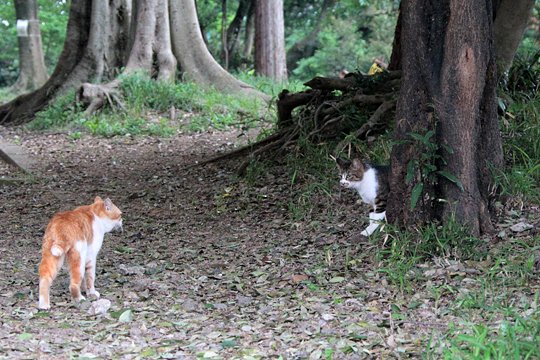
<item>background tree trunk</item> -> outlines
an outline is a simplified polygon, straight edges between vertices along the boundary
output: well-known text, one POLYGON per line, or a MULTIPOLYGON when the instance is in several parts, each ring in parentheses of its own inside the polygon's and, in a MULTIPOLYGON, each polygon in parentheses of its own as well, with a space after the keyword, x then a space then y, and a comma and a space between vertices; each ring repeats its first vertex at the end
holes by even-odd
POLYGON ((245 59, 251 58, 253 50, 255 38, 255 0, 250 0, 250 6, 247 14, 246 25, 245 37, 244 42, 244 48, 241 56, 245 59))
POLYGON ((39 22, 37 14, 38 12, 36 0, 14 0, 15 11, 18 24, 26 22, 26 25, 18 35, 19 55, 19 77, 11 89, 16 92, 24 92, 33 90, 40 87, 47 81, 48 75, 44 60, 39 22))
POLYGON ((497 73, 499 77, 505 74, 510 69, 515 54, 521 41, 531 15, 535 0, 501 0, 496 12, 494 24, 494 29, 497 69, 497 73))
POLYGON ((313 29, 304 37, 293 45, 286 54, 287 66, 288 71, 293 71, 297 66, 297 64, 301 59, 309 57, 313 55, 318 47, 318 35, 321 30, 324 21, 330 13, 336 3, 336 0, 324 0, 321 6, 318 19, 313 29))
POLYGON ((132 25, 133 43, 128 59, 125 70, 126 73, 142 70, 151 75, 153 70, 157 72, 157 78, 161 80, 173 81, 175 77, 177 61, 172 52, 171 40, 169 22, 169 15, 168 0, 137 0, 134 7, 134 17, 136 20, 132 25), (154 54, 156 60, 154 69, 154 54))
POLYGON ((393 39, 392 51, 388 67, 388 70, 392 71, 393 70, 401 70, 401 63, 402 59, 401 48, 401 39, 402 17, 402 3, 400 3, 399 12, 393 39))
POLYGON ((269 77, 275 80, 280 81, 287 79, 286 59, 284 43, 284 29, 283 6, 283 0, 277 0, 270 1, 260 0, 256 0, 255 15, 256 34, 255 43, 255 69, 257 74, 269 77))
POLYGON ((388 203, 388 215, 391 222, 410 227, 435 219, 446 221, 453 216, 462 224, 468 226, 474 235, 491 230, 488 207, 489 201, 488 195, 491 177, 489 166, 500 167, 503 163, 501 140, 497 121, 495 95, 496 82, 492 32, 493 27, 491 1, 479 0, 448 0, 435 3, 427 0, 404 0, 402 4, 402 17, 401 40, 403 80, 397 107, 395 137, 397 144, 393 149, 391 157, 390 197, 388 203), (424 134, 430 130, 434 131, 434 156, 427 161, 437 169, 429 169, 423 158, 426 154, 426 144, 411 137, 411 133, 424 134), (411 209, 412 189, 420 183, 424 184, 423 193, 415 208, 411 209), (462 192, 455 181, 450 181, 454 176, 463 188, 462 192), (411 167, 415 160, 421 162, 419 166, 411 167), (410 182, 405 181, 409 172, 410 182))
POLYGON ((130 16, 129 12, 131 8, 127 0, 112 0, 105 3, 97 0, 73 0, 71 5, 66 38, 63 50, 54 72, 46 83, 42 87, 31 93, 20 96, 8 103, 0 106, 0 124, 19 124, 30 120, 36 112, 44 108, 55 95, 66 89, 74 88, 91 78, 97 81, 116 75, 117 69, 121 67, 125 56, 126 44, 130 16))
POLYGON ((243 21, 247 17, 249 9, 251 5, 252 0, 240 0, 235 16, 232 21, 227 30, 226 37, 228 56, 232 57, 236 50, 236 45, 237 47, 240 32, 243 21))
POLYGON ((209 86, 213 86, 222 91, 235 93, 243 95, 256 97, 268 101, 269 97, 246 84, 236 79, 221 67, 215 60, 209 52, 204 43, 200 30, 194 0, 183 0, 175 1, 171 0, 169 4, 170 8, 172 39, 173 51, 181 65, 181 67, 187 77, 196 82, 202 85, 209 86))

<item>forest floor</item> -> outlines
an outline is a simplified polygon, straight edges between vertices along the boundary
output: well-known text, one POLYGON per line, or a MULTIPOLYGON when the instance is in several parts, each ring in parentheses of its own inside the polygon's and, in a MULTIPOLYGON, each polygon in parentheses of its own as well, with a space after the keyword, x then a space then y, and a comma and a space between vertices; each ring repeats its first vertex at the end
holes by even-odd
MULTIPOLYGON (((480 260, 459 261, 450 256, 417 262, 404 276, 402 285, 393 277, 383 250, 392 248, 391 241, 369 240, 355 235, 364 227, 366 210, 357 204, 355 194, 339 190, 337 176, 333 190, 321 201, 308 197, 309 217, 291 217, 291 203, 296 183, 279 168, 261 172, 251 182, 235 176, 236 161, 225 161, 201 166, 196 163, 247 140, 235 131, 180 135, 169 138, 135 137, 96 138, 84 135, 79 140, 62 133, 51 134, 0 128, 3 139, 24 146, 38 161, 37 177, 23 183, 0 185, 0 358, 12 359, 27 358, 53 359, 88 358, 117 359, 151 358, 336 359, 440 357, 453 346, 468 352, 472 345, 458 335, 467 334, 481 341, 495 341, 510 327, 519 335, 533 320, 538 332, 540 283, 538 267, 538 223, 540 219, 538 206, 530 205, 505 209, 498 225, 499 242, 492 238, 481 239, 489 248, 489 254, 480 260), (95 304, 90 299, 74 307, 69 298, 67 271, 63 271, 53 285, 50 312, 37 311, 38 268, 43 230, 54 213, 92 202, 95 196, 110 197, 123 212, 124 231, 107 235, 98 259, 96 289, 113 305, 105 314, 92 315, 95 304), (533 225, 532 229, 509 229, 519 222, 533 225)), ((16 170, 0 164, 0 176, 17 177, 16 170)), ((522 341, 537 342, 538 335, 523 334, 522 341)))

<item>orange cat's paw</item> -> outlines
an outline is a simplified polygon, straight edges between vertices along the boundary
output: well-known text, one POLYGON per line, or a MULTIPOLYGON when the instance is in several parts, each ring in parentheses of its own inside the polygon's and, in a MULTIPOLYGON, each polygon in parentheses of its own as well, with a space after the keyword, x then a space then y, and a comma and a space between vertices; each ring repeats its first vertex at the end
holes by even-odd
POLYGON ((80 297, 76 297, 72 298, 73 301, 77 303, 81 302, 82 301, 87 299, 82 295, 78 296, 80 297))
POLYGON ((100 297, 100 293, 98 291, 94 290, 93 291, 87 292, 87 296, 92 296, 96 298, 97 299, 101 298, 100 297))
POLYGON ((38 309, 41 310, 50 310, 50 304, 47 304, 43 303, 40 301, 38 305, 38 309))

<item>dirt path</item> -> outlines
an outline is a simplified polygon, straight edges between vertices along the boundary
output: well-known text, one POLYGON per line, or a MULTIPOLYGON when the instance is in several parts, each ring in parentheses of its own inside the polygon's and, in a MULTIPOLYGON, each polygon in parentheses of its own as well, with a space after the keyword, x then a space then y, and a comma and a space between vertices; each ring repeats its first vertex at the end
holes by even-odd
MULTIPOLYGON (((423 287, 415 294, 404 295, 388 284, 384 274, 373 268, 373 245, 347 239, 356 225, 345 216, 325 220, 323 210, 317 228, 290 221, 286 198, 290 187, 289 180, 269 177, 252 188, 234 178, 234 162, 192 167, 198 161, 239 141, 234 132, 178 136, 170 139, 140 138, 96 139, 88 136, 74 141, 64 134, 49 135, 4 131, 5 139, 18 142, 37 157, 42 177, 21 186, 0 186, 0 358, 120 358, 264 358, 376 358, 402 354, 417 355, 422 352, 428 335, 445 329, 447 323, 457 319, 450 313, 437 313, 446 300, 422 294, 423 287), (103 317, 87 314, 92 302, 85 302, 77 309, 69 301, 66 271, 57 280, 52 291, 52 311, 37 312, 37 268, 43 231, 53 213, 91 202, 95 195, 109 196, 124 212, 124 232, 107 236, 98 261, 97 288, 113 305, 103 317), (396 310, 406 314, 403 318, 395 317, 396 310)), ((440 269, 457 264, 445 263, 440 269)))

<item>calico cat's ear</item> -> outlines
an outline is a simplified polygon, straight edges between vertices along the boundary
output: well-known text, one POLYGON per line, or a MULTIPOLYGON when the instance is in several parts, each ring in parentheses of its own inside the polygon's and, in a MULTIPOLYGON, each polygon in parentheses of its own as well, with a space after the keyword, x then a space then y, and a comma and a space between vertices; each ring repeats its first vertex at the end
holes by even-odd
POLYGON ((96 196, 94 200, 94 203, 101 202, 103 201, 101 197, 100 196, 96 196))
POLYGON ((343 169, 347 169, 350 165, 351 164, 350 161, 339 158, 338 159, 337 157, 336 162, 339 168, 343 169))
POLYGON ((112 201, 108 198, 106 198, 104 202, 106 211, 111 211, 111 210, 113 206, 112 201))
POLYGON ((364 165, 362 161, 358 158, 354 158, 352 161, 351 168, 355 170, 364 170, 364 165))

